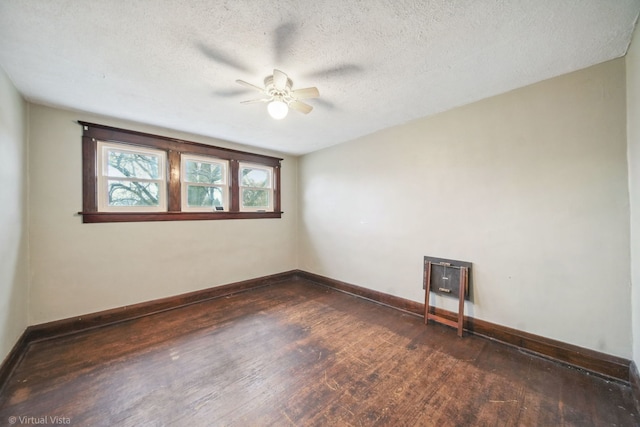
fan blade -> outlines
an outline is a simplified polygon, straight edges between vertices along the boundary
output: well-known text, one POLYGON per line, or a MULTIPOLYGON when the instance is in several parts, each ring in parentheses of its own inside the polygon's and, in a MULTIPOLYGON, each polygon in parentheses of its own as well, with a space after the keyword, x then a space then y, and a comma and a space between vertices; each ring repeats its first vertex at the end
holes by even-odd
POLYGON ((234 97, 240 95, 246 94, 247 90, 245 89, 240 88, 236 89, 232 89, 218 90, 213 91, 213 94, 218 96, 225 97, 234 97))
POLYGON ((316 104, 316 106, 322 107, 328 109, 334 109, 336 108, 335 104, 323 98, 319 98, 314 101, 314 104, 316 104))
POLYGON ((296 25, 291 22, 280 25, 273 32, 274 35, 273 46, 275 54, 275 63, 282 63, 290 49, 295 38, 294 34, 296 30, 296 25))
POLYGON ((237 83, 248 88, 249 88, 260 91, 260 92, 264 92, 264 89, 252 84, 242 80, 237 79, 236 82, 237 83))
POLYGON ((355 64, 349 64, 347 63, 321 70, 306 74, 305 77, 317 79, 315 78, 332 78, 341 77, 362 72, 363 68, 359 65, 355 64))
POLYGON ((312 111, 313 107, 312 106, 302 102, 293 100, 289 104, 290 108, 303 113, 307 114, 312 111))
POLYGON ((225 53, 214 48, 215 47, 208 46, 201 42, 196 44, 201 52, 205 55, 212 60, 217 62, 234 68, 241 71, 246 72, 250 72, 249 68, 242 63, 229 56, 225 53))
POLYGON ((319 92, 317 88, 315 87, 310 87, 308 88, 298 89, 291 92, 292 96, 297 99, 302 99, 315 98, 319 96, 319 92))
POLYGON ((288 78, 286 74, 280 70, 274 69, 273 74, 273 83, 276 90, 283 91, 286 87, 286 86, 288 78))
POLYGON ((245 101, 241 101, 242 104, 256 103, 263 102, 267 102, 271 101, 271 98, 262 98, 258 99, 249 100, 245 101))

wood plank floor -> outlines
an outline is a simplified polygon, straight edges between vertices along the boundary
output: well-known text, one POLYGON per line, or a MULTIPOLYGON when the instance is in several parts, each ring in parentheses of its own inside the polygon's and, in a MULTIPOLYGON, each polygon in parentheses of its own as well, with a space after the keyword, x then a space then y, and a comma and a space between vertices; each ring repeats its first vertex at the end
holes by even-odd
POLYGON ((421 318, 304 281, 295 280, 197 304, 116 325, 32 344, 0 396, 0 425, 34 425, 36 421, 67 422, 76 426, 569 426, 640 426, 640 417, 634 408, 630 388, 475 336, 457 337, 454 329, 438 325, 424 326, 421 318))

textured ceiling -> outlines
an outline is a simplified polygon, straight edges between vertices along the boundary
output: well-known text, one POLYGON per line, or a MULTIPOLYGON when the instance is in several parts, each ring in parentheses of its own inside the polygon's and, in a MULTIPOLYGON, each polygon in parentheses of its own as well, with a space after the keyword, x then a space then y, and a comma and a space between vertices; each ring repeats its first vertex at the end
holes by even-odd
POLYGON ((403 0, 273 0, 1 0, 0 5, 0 64, 24 97, 33 102, 101 114, 295 154, 303 154, 389 127, 625 55, 640 8, 640 0, 403 0), (307 101, 315 108, 308 116, 292 110, 282 122, 269 118, 264 104, 239 104, 243 100, 256 98, 257 93, 235 84, 237 78, 259 85, 276 67, 289 75, 295 88, 317 86, 321 97, 307 101))

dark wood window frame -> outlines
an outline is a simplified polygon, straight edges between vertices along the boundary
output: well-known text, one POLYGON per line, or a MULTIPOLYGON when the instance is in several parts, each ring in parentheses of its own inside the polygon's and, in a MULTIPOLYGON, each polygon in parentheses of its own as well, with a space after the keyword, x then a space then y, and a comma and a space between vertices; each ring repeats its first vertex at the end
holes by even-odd
POLYGON ((171 138, 80 121, 78 123, 83 127, 82 148, 83 198, 82 218, 84 223, 166 221, 281 218, 280 168, 282 159, 278 158, 171 138), (98 211, 97 189, 97 149, 98 141, 111 142, 162 150, 167 153, 167 197, 168 207, 167 212, 102 212, 98 211), (214 157, 229 161, 230 177, 230 203, 228 211, 214 212, 181 212, 181 157, 182 153, 214 157), (240 211, 238 166, 241 161, 273 167, 274 173, 274 188, 273 192, 274 202, 273 211, 261 212, 248 212, 240 211))

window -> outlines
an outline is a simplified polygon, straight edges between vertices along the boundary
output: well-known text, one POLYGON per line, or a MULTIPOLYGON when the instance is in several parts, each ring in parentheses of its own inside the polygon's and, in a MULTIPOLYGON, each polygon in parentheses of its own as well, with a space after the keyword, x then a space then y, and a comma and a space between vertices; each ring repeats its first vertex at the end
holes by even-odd
POLYGON ((272 186, 273 178, 273 168, 259 165, 240 163, 239 171, 241 211, 265 211, 272 210, 273 202, 273 190, 272 186))
POLYGON ((106 222, 272 218, 281 218, 280 185, 280 163, 282 159, 154 135, 83 122, 79 122, 83 127, 82 147, 83 171, 83 208, 81 214, 85 223, 106 222))
POLYGON ((188 155, 182 155, 181 179, 182 183, 182 211, 223 211, 229 209, 228 201, 229 197, 228 176, 228 162, 208 157, 188 155))
POLYGON ((98 209, 102 211, 133 211, 137 210, 152 211, 166 211, 166 187, 165 170, 166 156, 164 151, 130 147, 122 144, 116 144, 99 141, 97 153, 98 209))

